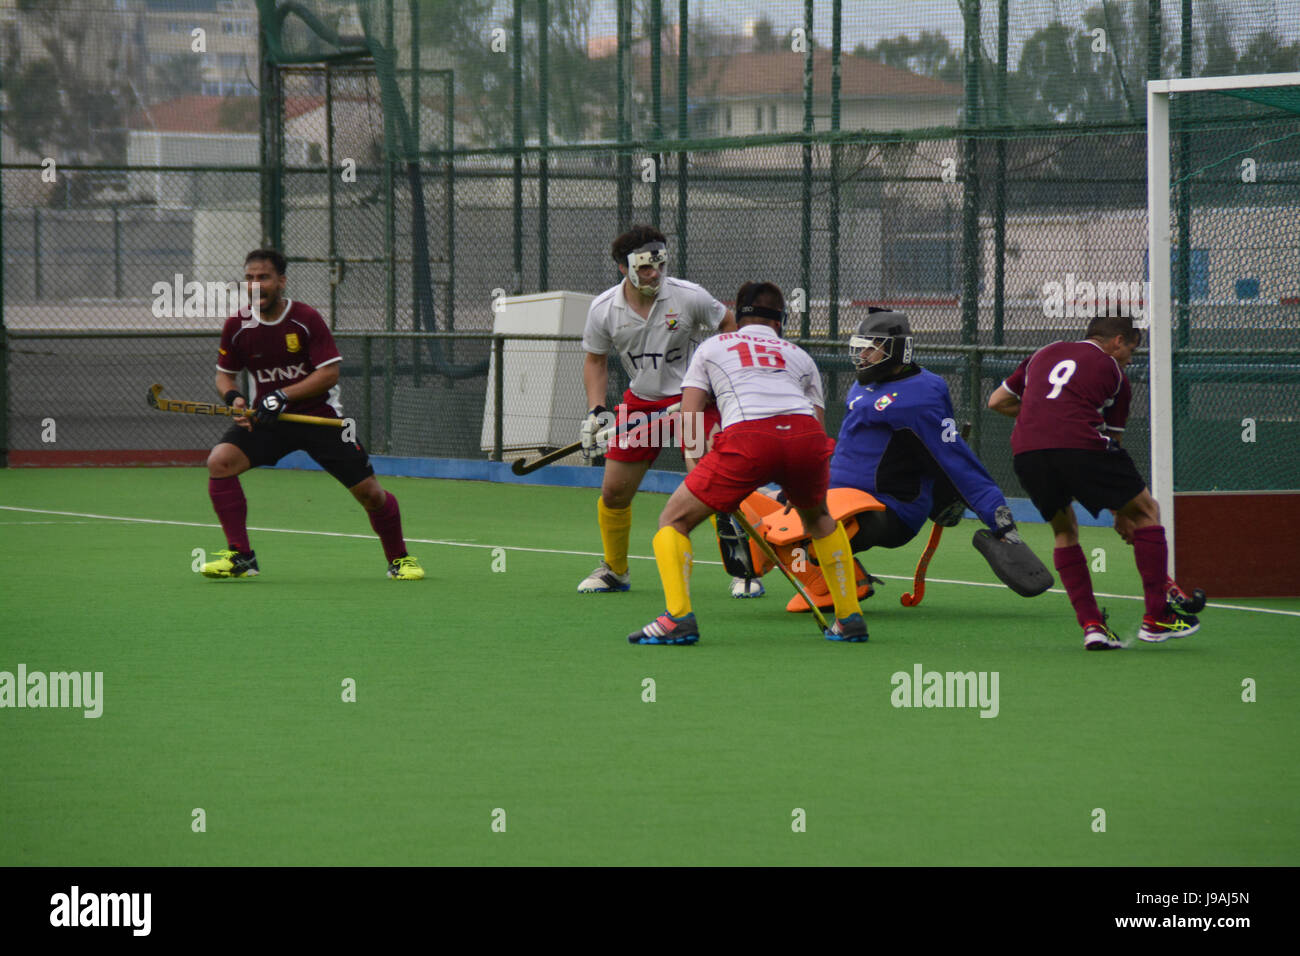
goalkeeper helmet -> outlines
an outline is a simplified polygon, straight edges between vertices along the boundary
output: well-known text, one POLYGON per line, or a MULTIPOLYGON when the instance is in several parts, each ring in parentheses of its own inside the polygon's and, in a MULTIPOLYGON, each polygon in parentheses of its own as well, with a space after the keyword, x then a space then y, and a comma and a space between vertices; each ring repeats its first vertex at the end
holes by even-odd
POLYGON ((871 306, 868 316, 860 322, 857 331, 850 337, 850 354, 854 361, 858 382, 864 386, 883 380, 903 366, 912 363, 913 342, 906 313, 871 306))

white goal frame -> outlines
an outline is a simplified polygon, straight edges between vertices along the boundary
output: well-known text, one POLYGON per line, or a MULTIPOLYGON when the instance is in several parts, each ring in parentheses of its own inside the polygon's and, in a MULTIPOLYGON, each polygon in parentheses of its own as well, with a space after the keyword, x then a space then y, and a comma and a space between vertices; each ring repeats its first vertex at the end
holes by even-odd
POLYGON ((1171 577, 1175 573, 1172 378, 1172 291, 1170 197, 1171 177, 1169 103, 1172 93, 1225 91, 1289 86, 1300 87, 1300 72, 1235 76, 1188 78, 1148 81, 1147 90, 1148 263, 1151 301, 1147 303, 1149 364, 1151 491, 1159 504, 1168 542, 1168 567, 1171 577))

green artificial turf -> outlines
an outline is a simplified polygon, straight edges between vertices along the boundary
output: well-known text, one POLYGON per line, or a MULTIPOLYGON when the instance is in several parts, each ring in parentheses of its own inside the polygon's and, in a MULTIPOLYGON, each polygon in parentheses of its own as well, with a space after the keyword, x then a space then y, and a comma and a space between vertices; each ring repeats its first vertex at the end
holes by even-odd
MULTIPOLYGON (((418 584, 386 580, 382 552, 357 504, 326 474, 260 470, 243 476, 252 528, 252 536, 263 574, 254 580, 210 581, 193 572, 193 550, 224 548, 201 469, 0 470, 0 506, 0 528, 0 671, 103 671, 103 716, 92 720, 70 709, 0 709, 0 865, 456 864, 1271 865, 1300 863, 1298 617, 1209 607, 1201 633, 1182 641, 1089 655, 1063 594, 1025 600, 1004 589, 952 582, 995 582, 970 542, 973 521, 945 533, 920 607, 900 607, 925 535, 898 551, 871 551, 866 564, 889 581, 865 606, 871 642, 851 646, 823 641, 807 616, 784 613, 789 586, 773 573, 763 600, 733 601, 706 526, 695 532, 694 600, 703 638, 695 647, 632 647, 624 638, 664 608, 649 543, 664 496, 637 498, 632 539, 633 592, 579 596, 575 585, 599 560, 594 490, 383 478, 401 502, 405 532, 429 577, 418 584), (998 716, 983 719, 978 708, 894 708, 891 674, 923 670, 998 672, 998 716), (1257 681, 1257 702, 1242 702, 1244 679, 1257 681), (191 830, 193 809, 206 811, 206 833, 191 830), (347 678, 356 681, 356 703, 341 700, 347 678), (1105 832, 1094 832, 1094 809, 1105 810, 1105 832), (645 679, 654 680, 655 702, 643 701, 645 679), (504 811, 505 833, 492 830, 496 810, 504 811)), ((1130 551, 1111 530, 1084 528, 1084 551, 1104 548, 1107 571, 1093 575, 1099 593, 1140 594, 1130 551)), ((1141 602, 1101 597, 1121 635, 1136 632, 1141 602)), ((1024 536, 1050 566, 1050 531, 1030 524, 1024 536)), ((1300 600, 1227 603, 1300 611, 1300 600)))

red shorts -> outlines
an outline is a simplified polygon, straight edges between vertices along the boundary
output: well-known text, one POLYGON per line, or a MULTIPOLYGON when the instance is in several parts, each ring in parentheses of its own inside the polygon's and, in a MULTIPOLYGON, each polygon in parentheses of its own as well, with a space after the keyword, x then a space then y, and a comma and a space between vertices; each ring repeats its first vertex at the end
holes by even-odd
MULTIPOLYGON (((643 428, 630 430, 611 441, 605 457, 610 460, 624 462, 655 461, 663 447, 681 447, 680 419, 676 413, 664 419, 657 419, 643 428)), ((650 418, 664 409, 681 401, 681 395, 652 400, 643 399, 628 390, 624 394, 622 403, 614 409, 617 424, 621 430, 631 415, 640 413, 650 418)), ((703 430, 705 437, 720 426, 721 420, 717 406, 710 406, 703 414, 703 430)), ((639 416, 630 422, 635 427, 641 420, 639 416)), ((688 441, 695 442, 694 435, 687 434, 688 441)))
POLYGON ((799 508, 812 508, 824 502, 829 483, 829 463, 836 443, 810 415, 793 414, 737 423, 726 428, 714 438, 713 447, 686 477, 685 486, 700 500, 717 512, 733 512, 752 491, 770 482, 776 482, 784 489, 790 502, 799 508))

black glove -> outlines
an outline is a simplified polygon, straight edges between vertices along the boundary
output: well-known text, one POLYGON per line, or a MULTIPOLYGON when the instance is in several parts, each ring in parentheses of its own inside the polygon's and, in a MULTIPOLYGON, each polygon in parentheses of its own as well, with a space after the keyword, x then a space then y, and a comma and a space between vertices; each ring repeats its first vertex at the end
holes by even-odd
POLYGON ((231 389, 224 394, 224 403, 228 406, 233 407, 234 401, 239 398, 244 398, 246 404, 247 406, 247 398, 243 393, 236 389, 231 389))
POLYGON ((1003 504, 995 510, 995 525, 993 529, 994 536, 999 539, 1018 544, 1023 543, 1018 533, 1010 508, 1003 504))
POLYGON ((258 401, 254 419, 257 424, 270 424, 275 422, 286 407, 288 400, 284 391, 277 389, 276 391, 263 395, 258 401))

